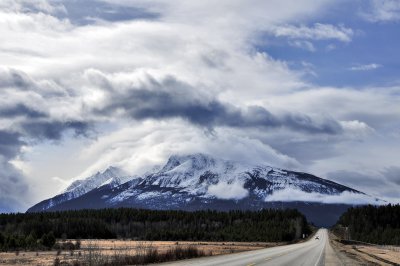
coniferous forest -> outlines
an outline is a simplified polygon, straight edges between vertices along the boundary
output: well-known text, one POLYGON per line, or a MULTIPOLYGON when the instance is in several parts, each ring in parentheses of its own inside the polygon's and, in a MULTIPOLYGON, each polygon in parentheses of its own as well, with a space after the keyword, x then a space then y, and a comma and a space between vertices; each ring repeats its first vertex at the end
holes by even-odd
POLYGON ((353 208, 348 209, 340 218, 335 229, 342 228, 348 228, 344 231, 345 233, 344 238, 354 240, 377 244, 400 245, 400 205, 392 205, 391 204, 384 206, 371 206, 371 205, 353 208))
POLYGON ((0 250, 51 248, 54 244, 56 238, 82 239, 90 238, 101 239, 123 238, 137 240, 210 241, 265 241, 269 242, 292 241, 310 232, 306 219, 298 210, 284 210, 238 211, 223 212, 211 211, 198 211, 194 212, 176 211, 144 210, 122 208, 120 209, 81 210, 76 211, 6 214, 0 214, 0 250))

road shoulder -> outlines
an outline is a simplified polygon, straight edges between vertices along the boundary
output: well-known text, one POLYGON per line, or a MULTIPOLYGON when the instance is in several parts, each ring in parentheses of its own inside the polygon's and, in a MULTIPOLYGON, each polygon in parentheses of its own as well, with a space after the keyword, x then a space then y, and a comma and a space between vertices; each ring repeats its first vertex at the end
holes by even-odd
MULTIPOLYGON (((330 233, 330 244, 333 251, 340 260, 340 264, 336 264, 337 265, 400 265, 395 263, 387 263, 383 260, 376 256, 373 256, 373 254, 367 254, 370 250, 366 252, 360 249, 360 247, 353 245, 346 245, 339 242, 337 237, 334 234, 330 233)), ((335 264, 329 264, 334 266, 335 264)))

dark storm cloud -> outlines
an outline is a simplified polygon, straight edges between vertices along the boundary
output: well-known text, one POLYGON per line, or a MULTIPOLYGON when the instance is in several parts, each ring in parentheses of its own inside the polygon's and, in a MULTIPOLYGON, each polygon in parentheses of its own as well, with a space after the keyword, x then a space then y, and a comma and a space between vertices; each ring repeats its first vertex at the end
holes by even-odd
POLYGON ((26 143, 21 140, 21 135, 16 132, 9 132, 4 130, 0 130, 0 212, 8 212, 17 209, 21 208, 21 203, 19 199, 18 200, 18 195, 22 195, 26 194, 28 187, 25 177, 11 164, 8 162, 20 153, 21 147, 26 143))
MULTIPOLYGON (((13 122, 13 126, 18 133, 27 138, 36 139, 46 139, 57 140, 61 139, 63 132, 67 130, 73 130, 76 135, 86 135, 90 127, 90 122, 73 119, 66 121, 61 121, 52 117, 47 111, 45 106, 32 107, 35 103, 29 103, 29 96, 23 99, 28 102, 22 102, 16 97, 7 100, 7 95, 5 91, 6 105, 0 106, 0 118, 11 119, 18 117, 24 117, 24 119, 13 122)), ((25 91, 27 92, 36 91, 38 99, 40 96, 43 100, 50 101, 54 99, 58 99, 68 93, 58 92, 47 88, 43 89, 40 82, 37 82, 24 72, 8 68, 0 69, 0 88, 10 88, 20 92, 25 91)), ((49 82, 45 82, 45 86, 49 86, 49 82)), ((53 86, 58 86, 54 84, 53 86)))
POLYGON ((400 185, 400 167, 397 167, 393 166, 388 168, 383 172, 383 174, 387 179, 388 180, 398 185, 400 185))
POLYGON ((306 115, 302 114, 292 114, 284 116, 282 124, 287 125, 291 128, 306 131, 310 133, 318 133, 335 134, 342 133, 343 129, 341 125, 337 121, 332 119, 326 118, 321 122, 317 122, 312 120, 312 118, 306 115))
POLYGON ((117 110, 123 109, 130 116, 135 119, 141 120, 150 118, 155 119, 161 119, 179 117, 186 119, 194 124, 209 127, 220 125, 239 126, 243 125, 243 118, 239 109, 226 106, 215 100, 208 101, 206 102, 200 99, 192 99, 186 95, 182 95, 183 91, 179 92, 141 89, 130 90, 128 94, 115 96, 111 100, 109 105, 102 112, 111 113, 117 110))
POLYGON ((0 155, 1 155, 6 158, 14 158, 19 152, 22 145, 25 144, 21 139, 20 140, 21 136, 19 133, 15 132, 9 132, 2 130, 0 130, 0 155))
POLYGON ((101 84, 110 92, 110 96, 106 105, 96 111, 107 115, 111 115, 117 111, 123 111, 131 117, 138 120, 147 119, 157 119, 182 118, 196 125, 203 126, 211 129, 220 126, 236 127, 240 128, 253 127, 286 127, 298 131, 307 132, 313 134, 321 133, 324 134, 337 134, 341 133, 343 129, 337 121, 330 119, 325 119, 322 121, 315 121, 306 115, 300 114, 292 114, 288 113, 280 116, 273 114, 263 107, 259 106, 251 106, 244 108, 239 108, 231 104, 221 102, 221 101, 198 94, 198 90, 190 86, 171 77, 159 82, 150 78, 150 84, 137 88, 132 88, 121 93, 121 90, 113 88, 112 83, 108 81, 101 80, 101 84))
POLYGON ((0 212, 7 212, 26 208, 26 203, 23 201, 28 201, 30 196, 28 181, 24 175, 9 162, 15 159, 21 152, 21 148, 29 142, 33 141, 33 142, 50 139, 51 140, 60 140, 62 137, 62 133, 68 130, 72 130, 77 135, 86 135, 89 128, 89 124, 84 122, 77 121, 67 122, 53 122, 49 121, 41 122, 31 119, 32 120, 21 124, 21 132, 0 130, 0 212), (23 199, 18 197, 21 195, 26 195, 23 199))
POLYGON ((54 140, 60 140, 64 131, 71 130, 74 132, 76 136, 82 135, 87 137, 88 132, 91 128, 90 122, 74 121, 69 121, 65 122, 57 121, 28 121, 30 122, 25 122, 21 124, 21 126, 25 135, 34 140, 47 140, 45 139, 54 140))
POLYGON ((30 77, 23 72, 12 69, 0 69, 0 88, 7 88, 9 87, 21 89, 30 89, 35 87, 35 84, 30 77))
POLYGON ((349 186, 364 188, 365 187, 377 187, 381 186, 383 182, 378 178, 375 176, 368 175, 352 171, 339 170, 332 172, 328 173, 328 178, 349 186))
POLYGON ((398 176, 400 169, 399 167, 391 167, 384 172, 383 175, 378 174, 374 175, 360 173, 352 171, 347 171, 343 170, 331 172, 327 175, 328 179, 332 180, 345 185, 374 196, 377 192, 384 197, 395 199, 398 199, 400 184, 395 182, 400 180, 394 177, 398 176))
MULTIPOLYGON (((286 138, 279 138, 272 141, 266 140, 265 143, 270 143, 271 147, 293 158, 304 164, 310 164, 318 160, 329 158, 333 157, 338 155, 338 151, 331 145, 327 145, 327 141, 324 139, 301 140, 286 138)), ((330 144, 333 144, 335 140, 330 139, 330 144)))
POLYGON ((13 165, 8 162, 0 154, 0 212, 8 212, 17 210, 23 208, 25 204, 20 200, 29 200, 27 199, 21 199, 21 196, 24 195, 28 198, 29 192, 29 188, 28 183, 26 179, 21 172, 16 169, 13 165))
MULTIPOLYGON (((52 117, 50 112, 46 109, 46 105, 39 105, 30 100, 29 93, 34 92, 35 98, 50 101, 58 97, 49 87, 43 90, 40 84, 23 72, 18 71, 11 69, 0 69, 0 92, 2 92, 2 99, 0 107, 0 119, 8 122, 4 128, 0 129, 0 212, 5 212, 24 209, 31 195, 27 179, 11 162, 16 159, 20 154, 23 146, 47 140, 61 140, 64 132, 71 131, 76 135, 87 135, 89 130, 91 130, 90 122, 73 119, 66 121, 60 121, 59 119, 52 117), (8 97, 17 91, 26 97, 8 97), (20 199, 20 195, 26 196, 20 199)), ((44 84, 48 86, 49 82, 44 84)))
POLYGON ((42 118, 47 116, 44 112, 36 110, 23 104, 19 103, 14 106, 4 107, 0 107, 0 117, 9 118, 17 117, 18 116, 25 116, 31 118, 42 118))

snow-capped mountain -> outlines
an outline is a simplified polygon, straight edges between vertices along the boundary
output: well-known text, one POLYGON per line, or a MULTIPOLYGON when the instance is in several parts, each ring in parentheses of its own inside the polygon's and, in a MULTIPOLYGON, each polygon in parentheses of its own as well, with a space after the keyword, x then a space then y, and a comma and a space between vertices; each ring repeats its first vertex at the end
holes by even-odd
POLYGON ((60 210, 90 208, 121 207, 147 208, 154 209, 178 209, 187 210, 210 209, 224 210, 235 209, 249 209, 294 207, 304 212, 312 221, 325 225, 327 222, 319 222, 319 211, 327 211, 336 217, 349 206, 346 202, 341 202, 340 197, 345 196, 351 199, 360 198, 375 201, 372 197, 356 190, 334 182, 308 174, 280 169, 265 165, 254 165, 216 158, 202 153, 182 156, 175 155, 170 157, 164 166, 141 177, 130 178, 120 170, 116 168, 110 168, 102 173, 98 173, 84 180, 75 181, 61 194, 51 199, 46 200, 32 207, 28 211, 60 210))
POLYGON ((114 187, 118 186, 124 183, 133 178, 133 177, 126 174, 122 169, 115 167, 111 166, 102 172, 98 172, 95 174, 84 179, 77 180, 70 184, 63 192, 56 196, 47 200, 41 202, 35 205, 39 207, 38 211, 43 211, 49 209, 62 203, 66 201, 74 199, 83 195, 95 189, 103 186, 114 187))
POLYGON ((100 187, 104 185, 117 186, 128 181, 131 177, 126 174, 123 170, 112 166, 108 168, 103 172, 99 172, 85 179, 79 180, 74 181, 71 185, 67 187, 63 193, 69 194, 73 198, 78 197, 96 188, 100 187))

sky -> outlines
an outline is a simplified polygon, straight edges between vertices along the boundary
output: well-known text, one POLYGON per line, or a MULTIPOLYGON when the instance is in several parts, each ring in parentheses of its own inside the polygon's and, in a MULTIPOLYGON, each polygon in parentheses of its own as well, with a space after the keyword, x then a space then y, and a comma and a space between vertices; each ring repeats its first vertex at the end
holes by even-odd
POLYGON ((115 165, 133 174, 141 174, 155 165, 163 164, 171 154, 207 153, 226 159, 262 164, 311 173, 349 186, 393 203, 400 202, 400 59, 400 0, 317 1, 309 0, 286 1, 228 0, 213 1, 139 0, 1 0, 0 5, 0 193, 0 212, 24 211, 34 204, 58 193, 73 181, 115 165))

